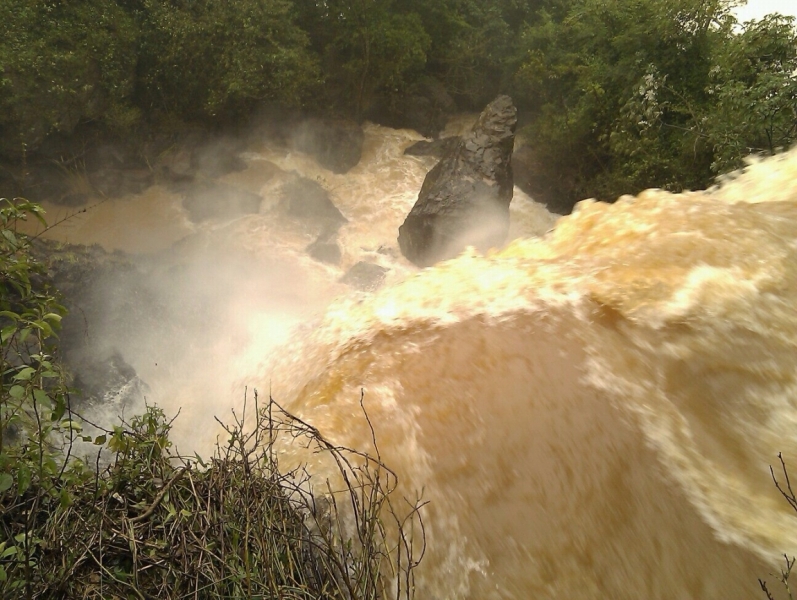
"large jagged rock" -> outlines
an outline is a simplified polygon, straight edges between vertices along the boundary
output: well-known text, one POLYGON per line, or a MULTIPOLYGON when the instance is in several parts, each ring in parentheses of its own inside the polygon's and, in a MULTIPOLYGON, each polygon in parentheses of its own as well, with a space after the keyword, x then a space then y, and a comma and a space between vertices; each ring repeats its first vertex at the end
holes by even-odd
POLYGON ((403 255, 418 266, 427 266, 441 260, 455 256, 468 246, 473 245, 483 251, 503 243, 509 228, 509 207, 513 193, 513 178, 511 162, 517 118, 516 108, 508 96, 500 96, 485 108, 471 132, 449 151, 427 175, 417 201, 399 231, 399 244, 403 255))

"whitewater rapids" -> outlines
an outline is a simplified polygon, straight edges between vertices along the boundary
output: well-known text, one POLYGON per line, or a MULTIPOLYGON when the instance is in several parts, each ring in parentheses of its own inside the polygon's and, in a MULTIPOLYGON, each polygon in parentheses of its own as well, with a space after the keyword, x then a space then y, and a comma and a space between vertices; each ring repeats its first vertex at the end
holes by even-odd
POLYGON ((784 552, 797 553, 797 517, 774 487, 768 468, 782 451, 787 461, 797 457, 795 374, 797 343, 795 234, 797 230, 797 152, 757 164, 719 190, 675 195, 653 190, 609 204, 584 201, 543 239, 519 239, 489 257, 467 254, 418 273, 366 299, 342 301, 332 307, 318 328, 294 346, 285 364, 270 371, 278 398, 337 442, 368 450, 370 435, 358 405, 362 388, 384 460, 398 471, 404 494, 420 489, 431 502, 427 510, 429 550, 421 575, 423 598, 749 598, 761 593, 756 578, 767 578, 784 552))
POLYGON ((330 174, 308 157, 265 144, 244 154, 250 169, 227 180, 263 195, 262 213, 223 223, 190 224, 177 196, 155 187, 138 198, 108 202, 62 229, 67 239, 132 250, 166 249, 181 238, 180 253, 199 246, 219 264, 218 252, 231 246, 253 266, 220 285, 212 268, 198 268, 199 280, 212 282, 219 324, 230 338, 215 334, 187 343, 190 320, 159 337, 150 334, 120 349, 169 413, 184 407, 176 431, 180 448, 203 447, 196 432, 214 432, 212 417, 240 401, 244 384, 265 391, 336 443, 372 451, 370 431, 359 406, 361 389, 384 461, 400 475, 399 494, 431 501, 424 509, 428 549, 418 573, 418 599, 748 599, 763 596, 757 582, 782 568, 783 553, 797 555, 797 517, 775 488, 768 471, 781 453, 797 473, 797 254, 797 150, 760 162, 711 191, 675 195, 653 190, 609 204, 586 201, 559 221, 516 189, 509 246, 487 256, 470 253, 419 272, 399 255, 395 235, 433 161, 401 155, 418 134, 367 126, 364 159, 349 175, 330 174), (348 220, 339 237, 343 259, 339 268, 315 263, 304 251, 314 235, 273 215, 274 169, 294 170, 321 183, 348 220), (374 294, 353 293, 337 281, 347 268, 364 259, 388 268, 387 285, 374 294), (158 380, 167 363, 183 353, 188 357, 158 380), (220 386, 224 374, 236 381, 220 386))

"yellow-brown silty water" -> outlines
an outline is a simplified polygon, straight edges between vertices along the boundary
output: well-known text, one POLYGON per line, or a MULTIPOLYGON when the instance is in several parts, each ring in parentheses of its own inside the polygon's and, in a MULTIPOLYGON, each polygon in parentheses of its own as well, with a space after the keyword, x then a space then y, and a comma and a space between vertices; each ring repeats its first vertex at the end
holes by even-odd
MULTIPOLYGON (((248 320, 249 334, 237 381, 266 390, 334 442, 369 451, 372 439, 359 405, 362 390, 384 461, 399 473, 402 495, 424 494, 428 550, 418 574, 418 598, 525 599, 735 599, 763 597, 756 580, 779 568, 783 553, 797 554, 797 517, 775 488, 768 473, 779 452, 797 468, 797 151, 760 162, 714 191, 676 195, 653 190, 609 204, 586 201, 544 237, 534 237, 554 221, 522 196, 513 210, 513 242, 487 257, 469 253, 419 272, 397 255, 395 235, 431 162, 400 156, 414 134, 371 127, 367 132, 367 156, 350 176, 334 176, 303 157, 263 147, 248 154, 251 170, 264 161, 300 171, 324 184, 350 223, 341 230, 342 268, 320 267, 302 253, 309 234, 279 229, 267 211, 224 226, 251 256, 280 256, 312 283, 315 306, 324 305, 323 316, 280 338, 290 341, 273 351, 273 318, 266 314, 248 320), (347 266, 365 258, 389 267, 388 284, 374 294, 353 294, 335 281, 347 266)), ((191 411, 193 390, 178 401, 191 411)), ((257 296, 238 308, 250 312, 257 296)), ((266 206, 271 188, 262 188, 266 206)))

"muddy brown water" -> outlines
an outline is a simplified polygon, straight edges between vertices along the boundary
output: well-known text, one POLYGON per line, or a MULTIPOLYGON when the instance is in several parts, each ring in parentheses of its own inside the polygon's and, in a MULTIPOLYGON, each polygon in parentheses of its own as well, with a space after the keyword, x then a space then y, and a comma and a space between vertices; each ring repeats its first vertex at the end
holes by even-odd
POLYGON ((227 336, 183 337, 166 352, 133 344, 126 354, 166 410, 183 409, 175 434, 181 449, 207 451, 218 433, 211 416, 240 405, 244 386, 267 390, 334 441, 368 450, 371 437, 358 405, 362 389, 384 460, 398 472, 403 495, 424 490, 428 551, 417 576, 421 598, 668 599, 762 597, 756 580, 777 569, 780 556, 797 552, 797 518, 773 487, 768 468, 782 451, 787 460, 797 460, 795 372, 797 361, 797 151, 757 164, 718 191, 677 195, 652 190, 610 205, 587 201, 559 221, 518 190, 513 202, 511 239, 506 248, 484 256, 471 253, 419 272, 399 254, 395 235, 434 160, 402 155, 403 148, 421 138, 413 132, 367 126, 364 160, 347 175, 333 175, 305 156, 262 142, 243 153, 249 169, 224 179, 263 196, 259 214, 195 224, 188 219, 177 195, 155 187, 139 196, 109 201, 53 230, 54 238, 134 252, 203 257, 191 281, 196 290, 211 287, 227 336), (340 231, 341 265, 332 267, 312 260, 304 250, 318 232, 277 217, 272 210, 282 174, 293 170, 322 184, 349 222, 340 231), (355 292, 338 281, 347 268, 363 259, 387 268, 387 283, 376 293, 355 292), (221 252, 249 266, 245 281, 218 279, 213 257, 221 252))

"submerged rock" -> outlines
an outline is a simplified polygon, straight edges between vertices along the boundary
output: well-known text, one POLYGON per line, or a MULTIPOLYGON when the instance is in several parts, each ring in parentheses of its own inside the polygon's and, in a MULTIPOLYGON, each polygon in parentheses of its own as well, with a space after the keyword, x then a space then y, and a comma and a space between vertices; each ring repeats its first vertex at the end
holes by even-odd
POLYGON ((304 120, 298 125, 291 138, 291 144, 295 149, 313 156, 319 164, 337 174, 345 173, 358 164, 361 158, 364 139, 364 134, 360 125, 353 121, 337 119, 323 119, 313 118, 304 120))
POLYGON ((187 186, 183 200, 183 206, 188 211, 190 219, 194 222, 199 222, 209 219, 229 218, 241 216, 247 214, 255 214, 259 212, 262 199, 259 195, 227 184, 209 181, 199 181, 187 186))
POLYGON ((280 191, 280 200, 277 208, 290 217, 323 227, 325 232, 334 233, 342 225, 348 221, 330 199, 327 191, 315 181, 304 177, 296 176, 284 184, 280 191))
POLYGON ((139 194, 151 186, 154 181, 154 173, 148 169, 126 169, 102 168, 89 174, 88 178, 93 188, 103 196, 116 197, 139 194))
POLYGON ((311 257, 320 262, 335 265, 339 264, 342 257, 342 253, 336 241, 334 232, 324 231, 318 237, 315 241, 305 249, 311 257))
POLYGON ((212 139, 193 149, 191 157, 191 167, 196 174, 203 177, 217 178, 232 172, 243 171, 248 165, 238 154, 244 149, 243 141, 227 136, 212 139))
POLYGON ((509 229, 509 207, 513 194, 513 177, 511 161, 517 117, 516 109, 509 96, 500 96, 485 108, 471 132, 445 154, 443 158, 427 175, 417 201, 399 230, 399 245, 404 256, 417 265, 424 266, 455 256, 468 246, 473 245, 483 251, 503 243, 509 229))
POLYGON ((340 280, 343 283, 362 291, 373 291, 379 288, 384 281, 388 269, 380 266, 374 263, 360 261, 350 268, 340 280))

